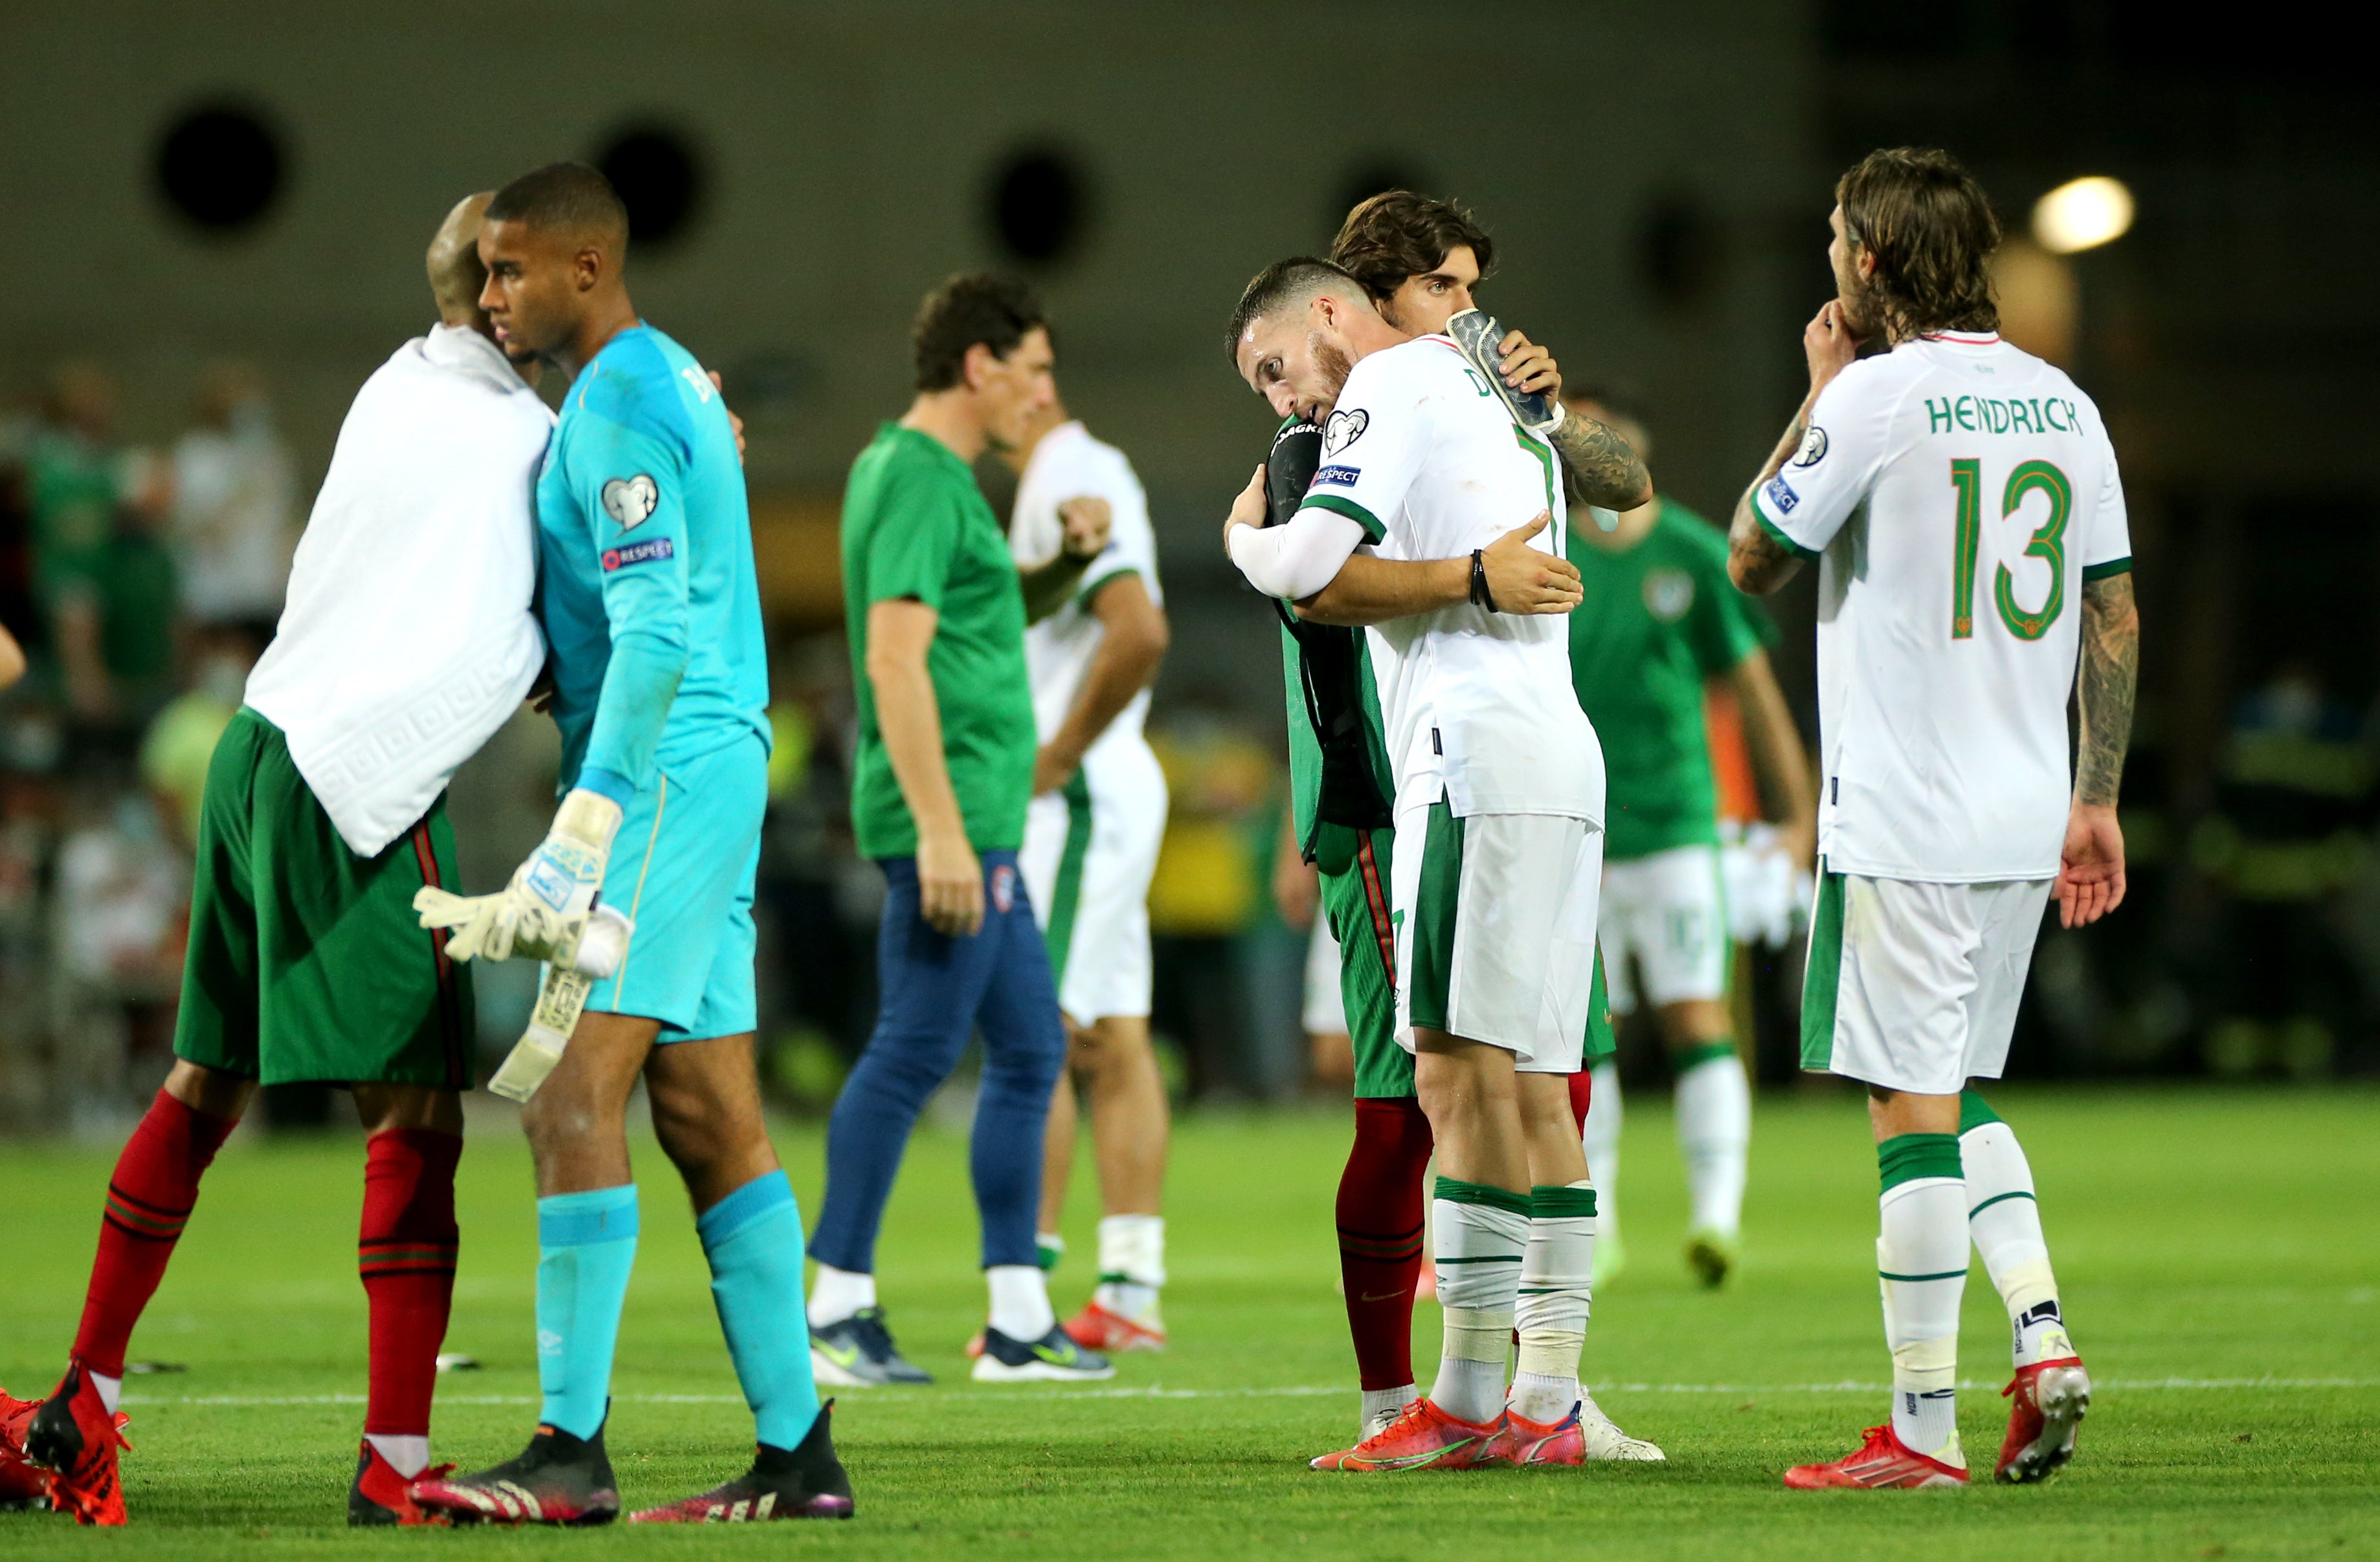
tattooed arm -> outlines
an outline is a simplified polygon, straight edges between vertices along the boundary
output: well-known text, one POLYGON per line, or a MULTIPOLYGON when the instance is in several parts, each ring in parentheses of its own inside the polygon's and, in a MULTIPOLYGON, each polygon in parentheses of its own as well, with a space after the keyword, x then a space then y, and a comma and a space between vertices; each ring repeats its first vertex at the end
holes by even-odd
POLYGON ((1820 394, 1856 357, 1861 340, 1853 334, 1838 301, 1830 299, 1805 327, 1803 344, 1810 381, 1807 396, 1771 456, 1738 501, 1730 523, 1730 575, 1739 588, 1751 595, 1773 594, 1793 577, 1805 559, 1814 555, 1798 548, 1762 522, 1754 496, 1791 460, 1806 436, 1820 394))
POLYGON ((1576 491, 1590 504, 1624 512, 1650 503, 1654 494, 1645 463, 1629 442, 1608 426, 1572 409, 1547 436, 1573 479, 1576 491))
POLYGON ((2080 739, 2075 790, 2056 890, 2062 926, 2070 927, 2093 922, 2120 905, 2126 890, 2124 846, 2116 807, 2133 716, 2137 677, 2139 623, 2131 575, 2126 573, 2086 583, 2083 588, 2082 646, 2077 689, 2080 739))
POLYGON ((1740 496, 1731 517, 1729 531, 1729 574, 1738 588, 1751 595, 1768 595, 1779 589, 1797 575, 1805 556, 1761 521, 1755 507, 1755 493, 1779 472, 1803 442, 1817 391, 1814 388, 1760 472, 1740 496))

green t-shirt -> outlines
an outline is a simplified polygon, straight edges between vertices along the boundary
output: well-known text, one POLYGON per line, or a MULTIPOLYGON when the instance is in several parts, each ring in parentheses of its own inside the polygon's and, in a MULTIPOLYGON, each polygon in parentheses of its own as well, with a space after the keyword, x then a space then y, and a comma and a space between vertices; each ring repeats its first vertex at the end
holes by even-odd
POLYGON ((1025 654, 1025 611, 1021 585, 1004 535, 967 466, 949 448, 927 434, 888 422, 853 465, 844 498, 841 532, 844 598, 860 725, 852 807, 857 848, 869 858, 912 855, 917 848, 917 829, 888 759, 866 670, 868 611, 880 601, 913 598, 940 615, 928 663, 939 709, 945 761, 971 845, 978 851, 1014 850, 1021 844, 1038 743, 1025 654))
POLYGON ((1581 572, 1584 599, 1569 619, 1573 688, 1602 744, 1608 780, 1606 860, 1630 860, 1678 846, 1716 843, 1717 800, 1705 721, 1704 680, 1730 671, 1778 636, 1766 612, 1734 587, 1726 572, 1726 538, 1700 516, 1663 498, 1651 530, 1625 552, 1610 552, 1580 530, 1565 552, 1581 572))
POLYGON ((29 464, 30 529, 36 585, 45 602, 53 602, 60 591, 78 587, 96 589, 108 546, 115 534, 118 490, 113 458, 107 451, 71 433, 51 432, 37 440, 29 464))

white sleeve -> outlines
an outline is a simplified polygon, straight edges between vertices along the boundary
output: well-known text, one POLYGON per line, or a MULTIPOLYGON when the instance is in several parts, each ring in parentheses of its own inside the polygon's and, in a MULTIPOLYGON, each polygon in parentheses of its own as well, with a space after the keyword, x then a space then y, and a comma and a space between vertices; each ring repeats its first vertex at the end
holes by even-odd
POLYGON ((1774 478, 1755 490, 1752 507, 1764 528, 1803 558, 1814 557, 1825 549, 1846 520, 1871 491, 1890 452, 1891 423, 1904 382, 1888 370, 1888 360, 1873 359, 1848 367, 1819 394, 1801 447, 1774 478))
POLYGON ((1110 502, 1112 527, 1108 546, 1087 567, 1080 593, 1087 599, 1107 581, 1126 573, 1139 575, 1152 600, 1162 602, 1158 580, 1155 540, 1144 490, 1120 451, 1102 465, 1101 480, 1092 491, 1110 502))
POLYGON ((2116 454, 2102 424, 2098 430, 2103 460, 2103 474, 2096 508, 2086 532, 2082 559, 2084 582, 2130 572, 2131 563, 2127 509, 2116 454))
POLYGON ((1231 529, 1228 545, 1231 558, 1253 586, 1269 596, 1296 602, 1327 587, 1367 537, 1361 524, 1350 516, 1308 503, 1285 524, 1269 527, 1240 526, 1231 529))
POLYGON ((1430 423, 1424 385, 1406 361, 1381 362, 1389 354, 1357 363, 1325 425, 1321 460, 1295 520, 1319 509, 1351 520, 1361 528, 1365 541, 1381 542, 1403 509, 1407 493, 1419 473, 1429 445, 1430 423))

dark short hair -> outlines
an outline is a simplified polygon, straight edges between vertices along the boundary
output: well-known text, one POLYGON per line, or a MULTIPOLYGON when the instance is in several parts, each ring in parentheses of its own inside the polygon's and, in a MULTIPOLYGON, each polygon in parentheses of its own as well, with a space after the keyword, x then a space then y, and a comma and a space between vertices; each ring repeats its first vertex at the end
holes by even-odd
POLYGON ((1998 324, 1987 263, 2000 238, 2000 226, 1983 188, 1951 154, 1934 149, 1894 148, 1874 151, 1842 176, 1835 189, 1850 240, 1876 257, 1870 283, 1888 330, 1896 338, 1941 330, 1993 331, 1998 324))
POLYGON ((1334 263, 1306 256, 1297 256, 1274 262, 1257 274, 1245 286, 1227 327, 1225 349, 1236 367, 1236 351, 1240 339, 1251 324, 1287 305, 1336 286, 1345 286, 1358 293, 1364 292, 1360 281, 1334 263))
POLYGON ((1457 201, 1437 200, 1401 188, 1372 196, 1351 210, 1333 242, 1330 260, 1357 279, 1376 302, 1390 299, 1408 278, 1435 270, 1455 248, 1468 246, 1472 250, 1483 279, 1493 271, 1493 242, 1466 209, 1457 201))
POLYGON ((961 383, 967 351, 978 343, 1004 360, 1034 328, 1049 331, 1049 321, 1037 293, 1019 278, 986 273, 961 273, 951 277, 925 297, 912 324, 917 390, 923 392, 948 390, 961 383))
POLYGON ((628 226, 627 210, 609 180, 600 170, 582 163, 564 162, 545 165, 511 180, 493 195, 484 215, 490 222, 521 222, 537 228, 601 229, 625 248, 628 226))

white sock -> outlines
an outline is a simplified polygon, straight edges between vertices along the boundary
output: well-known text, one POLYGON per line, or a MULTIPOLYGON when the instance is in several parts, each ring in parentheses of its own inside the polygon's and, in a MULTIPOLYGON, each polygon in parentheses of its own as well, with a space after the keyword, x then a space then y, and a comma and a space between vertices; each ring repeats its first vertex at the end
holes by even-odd
POLYGON ((110 1376, 94 1372, 88 1372, 88 1376, 97 1391, 107 1412, 112 1416, 116 1411, 121 1393, 122 1380, 120 1376, 110 1376))
POLYGON ((366 1439, 398 1475, 409 1479, 418 1475, 427 1467, 429 1460, 429 1439, 426 1435, 403 1435, 366 1434, 366 1439))
POLYGON ((1132 1321, 1154 1325, 1158 1318, 1159 1291, 1165 1282, 1163 1217, 1149 1215, 1125 1215, 1102 1217, 1099 1227, 1099 1282, 1095 1297, 1101 1306, 1132 1321))
POLYGON ((990 1294, 990 1326, 1020 1342, 1029 1343, 1045 1338, 1057 1324, 1048 1295, 1045 1275, 1037 1265, 990 1265, 984 1270, 990 1294))
POLYGON ((1692 1199, 1691 1227, 1732 1238, 1739 1232, 1745 1180, 1751 1110, 1750 1086, 1741 1058, 1731 1050, 1696 1064, 1677 1076, 1675 1091, 1677 1133, 1692 1199))
POLYGON ((2015 1365, 2076 1354, 2063 1324, 2056 1282, 2041 1227, 2030 1165, 2016 1136, 2005 1122, 1995 1120, 1978 1125, 1959 1137, 1971 1235, 2010 1319, 2015 1365))
POLYGON ((1591 1277, 1597 1218, 1597 1193, 1583 1181, 1565 1187, 1533 1189, 1530 1222, 1514 1311, 1520 1341, 1509 1405, 1513 1413, 1538 1423, 1560 1423, 1579 1399, 1578 1372, 1591 1304, 1591 1277))
POLYGON ((1408 1384, 1389 1389, 1362 1391, 1361 1424, 1367 1438, 1377 1423, 1390 1420, 1420 1397, 1416 1384, 1408 1384))
POLYGON ((1893 1364, 1892 1428, 1905 1447, 1955 1467, 1965 1466, 1957 1437, 1955 1386, 1958 1323, 1968 1257, 1962 1182, 1947 1176, 1919 1176, 1895 1183, 1881 1194, 1877 1253, 1885 1326, 1893 1364))
POLYGON ((1444 1326, 1441 1363, 1429 1399, 1446 1414, 1472 1423, 1492 1423, 1504 1406, 1505 1371, 1515 1318, 1515 1306, 1530 1224, 1527 1195, 1440 1177, 1433 1205, 1439 1296, 1444 1326))
POLYGON ((814 1329, 824 1328, 851 1318, 856 1312, 878 1305, 873 1274, 844 1271, 820 1263, 808 1294, 807 1311, 809 1326, 814 1329))
POLYGON ((1607 1060, 1593 1070, 1590 1103, 1582 1136, 1591 1182, 1597 1193, 1597 1232, 1606 1241, 1618 1240, 1616 1193, 1623 1107, 1621 1084, 1616 1063, 1607 1060))

